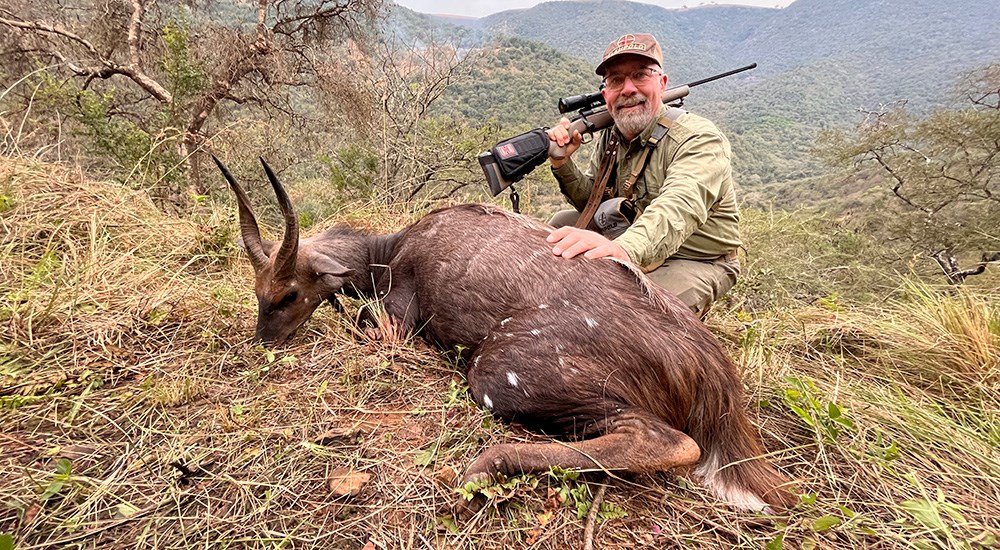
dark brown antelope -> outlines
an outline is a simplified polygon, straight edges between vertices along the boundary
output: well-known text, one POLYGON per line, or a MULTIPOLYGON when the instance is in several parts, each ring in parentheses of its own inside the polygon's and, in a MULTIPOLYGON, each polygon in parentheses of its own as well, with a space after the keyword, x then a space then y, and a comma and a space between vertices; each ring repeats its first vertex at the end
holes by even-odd
POLYGON ((552 227, 489 205, 462 205, 435 211, 395 234, 379 236, 338 228, 299 241, 296 217, 285 190, 265 162, 264 167, 286 219, 282 243, 263 241, 246 195, 222 163, 218 163, 238 200, 243 241, 254 267, 259 308, 256 336, 264 342, 280 342, 291 336, 321 302, 340 292, 380 299, 396 327, 405 333, 421 326, 423 336, 446 350, 460 345, 465 351, 469 389, 476 402, 501 418, 568 439, 571 443, 505 444, 488 448, 468 469, 461 483, 481 480, 498 473, 509 475, 549 470, 550 466, 648 473, 697 464, 693 474, 720 499, 736 507, 753 510, 782 509, 793 501, 785 480, 763 457, 764 450, 744 410, 742 386, 735 366, 710 332, 678 299, 653 284, 637 269, 613 260, 564 259, 553 255, 545 240, 552 227))

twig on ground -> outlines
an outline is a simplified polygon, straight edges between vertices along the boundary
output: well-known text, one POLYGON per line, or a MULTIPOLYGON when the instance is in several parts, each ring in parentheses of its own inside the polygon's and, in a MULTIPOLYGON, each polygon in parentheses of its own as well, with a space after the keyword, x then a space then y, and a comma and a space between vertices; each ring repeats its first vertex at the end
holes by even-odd
POLYGON ((584 534, 584 541, 583 550, 593 550, 593 540, 597 516, 601 506, 602 501, 608 485, 602 483, 596 492, 586 519, 584 534))

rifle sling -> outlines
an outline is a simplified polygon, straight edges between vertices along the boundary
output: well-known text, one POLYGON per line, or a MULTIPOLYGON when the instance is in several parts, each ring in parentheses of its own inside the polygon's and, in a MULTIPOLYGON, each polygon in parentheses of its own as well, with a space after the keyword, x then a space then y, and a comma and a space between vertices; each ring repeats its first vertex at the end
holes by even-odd
POLYGON ((616 134, 612 132, 606 147, 598 172, 595 176, 594 185, 585 207, 578 218, 574 226, 581 229, 586 229, 593 218, 607 188, 608 179, 613 171, 617 160, 618 139, 616 134))
MULTIPOLYGON (((576 228, 586 228, 590 223, 608 187, 607 181, 617 160, 617 134, 612 133, 603 157, 598 173, 595 177, 595 183, 587 203, 575 224, 576 228)), ((648 139, 640 159, 623 186, 619 195, 631 200, 632 188, 648 164, 650 153, 667 134, 674 121, 687 111, 671 107, 666 110, 665 115, 659 118, 656 126, 648 139)))

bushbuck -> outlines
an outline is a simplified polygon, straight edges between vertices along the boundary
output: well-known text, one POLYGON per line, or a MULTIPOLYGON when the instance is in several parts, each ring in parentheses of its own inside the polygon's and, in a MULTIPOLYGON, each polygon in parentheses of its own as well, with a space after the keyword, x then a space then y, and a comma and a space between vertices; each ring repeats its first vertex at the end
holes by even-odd
POLYGON ((216 161, 236 195, 243 241, 256 273, 255 289, 259 306, 256 337, 267 344, 287 340, 324 300, 335 300, 335 293, 380 299, 395 328, 404 333, 420 328, 424 337, 444 349, 462 348, 466 360, 469 389, 474 400, 497 416, 565 439, 569 442, 499 444, 487 449, 471 465, 460 482, 480 481, 498 473, 509 475, 545 471, 553 467, 648 473, 695 465, 694 476, 720 499, 736 507, 754 510, 781 509, 793 502, 785 480, 767 460, 758 437, 744 410, 743 393, 737 369, 717 340, 681 301, 650 282, 636 267, 612 260, 565 259, 555 256, 545 239, 552 227, 490 205, 468 204, 437 210, 397 233, 381 236, 340 227, 300 240, 296 215, 284 189, 268 165, 261 159, 284 216, 286 229, 281 243, 263 240, 246 194, 222 163, 216 161))

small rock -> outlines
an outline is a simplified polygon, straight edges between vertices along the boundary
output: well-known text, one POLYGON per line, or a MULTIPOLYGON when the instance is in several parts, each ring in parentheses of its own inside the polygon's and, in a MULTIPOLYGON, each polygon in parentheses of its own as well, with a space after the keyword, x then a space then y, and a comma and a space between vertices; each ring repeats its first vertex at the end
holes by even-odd
POLYGON ((371 480, 371 475, 363 472, 359 472, 349 469, 336 469, 331 472, 328 478, 328 483, 330 490, 334 497, 351 497, 359 495, 363 488, 371 480))

